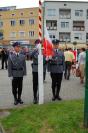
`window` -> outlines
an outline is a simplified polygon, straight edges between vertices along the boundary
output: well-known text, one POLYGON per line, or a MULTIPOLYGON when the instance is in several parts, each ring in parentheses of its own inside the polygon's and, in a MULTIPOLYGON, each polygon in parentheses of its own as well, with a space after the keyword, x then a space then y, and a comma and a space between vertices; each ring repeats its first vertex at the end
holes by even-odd
POLYGON ((86 33, 86 42, 88 42, 88 33, 86 33))
POLYGON ((3 23, 4 22, 0 21, 0 27, 3 27, 3 23))
POLYGON ((87 10, 87 20, 88 18, 88 8, 87 10))
POLYGON ((82 34, 80 33, 75 33, 74 35, 74 39, 77 40, 82 40, 82 34))
POLYGON ((11 32, 10 35, 11 38, 15 38, 16 36, 16 32, 11 32))
POLYGON ((61 28, 69 28, 69 22, 61 22, 61 28))
POLYGON ((20 14, 23 15, 23 13, 20 14))
POLYGON ((9 21, 11 22, 11 26, 15 26, 16 25, 16 21, 14 20, 9 21))
POLYGON ((70 42, 71 40, 71 33, 69 32, 60 32, 59 34, 59 38, 60 42, 70 42))
POLYGON ((3 40, 4 36, 2 32, 0 32, 0 40, 3 40))
POLYGON ((24 25, 25 24, 25 20, 19 20, 20 25, 24 25))
POLYGON ((83 15, 83 10, 75 10, 75 16, 80 17, 78 16, 82 17, 83 15))
POLYGON ((46 24, 47 30, 57 30, 57 21, 55 20, 46 20, 46 24))
POLYGON ((12 16, 15 16, 15 14, 12 14, 12 16))
POLYGON ((29 37, 34 37, 34 31, 29 31, 29 37))
POLYGON ((86 33, 86 39, 88 39, 88 33, 86 33))
POLYGON ((56 16, 56 9, 48 9, 48 10, 47 13, 48 11, 48 16, 56 16))
POLYGON ((29 19, 29 23, 30 25, 34 24, 34 19, 29 19))
POLYGON ((25 32, 24 31, 20 31, 19 34, 20 37, 25 37, 25 32))

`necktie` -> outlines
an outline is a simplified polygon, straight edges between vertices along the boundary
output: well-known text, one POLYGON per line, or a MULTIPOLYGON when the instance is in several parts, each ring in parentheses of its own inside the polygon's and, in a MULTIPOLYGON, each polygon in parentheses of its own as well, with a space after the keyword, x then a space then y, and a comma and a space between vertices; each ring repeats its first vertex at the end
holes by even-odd
POLYGON ((58 49, 56 49, 56 53, 58 53, 58 49))
POLYGON ((17 57, 19 57, 19 54, 17 52, 17 57))

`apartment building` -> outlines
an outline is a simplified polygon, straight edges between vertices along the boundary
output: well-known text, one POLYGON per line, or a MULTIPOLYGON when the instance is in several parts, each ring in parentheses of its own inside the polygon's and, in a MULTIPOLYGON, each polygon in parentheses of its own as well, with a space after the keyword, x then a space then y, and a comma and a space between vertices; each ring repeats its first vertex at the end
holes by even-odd
POLYGON ((73 43, 74 41, 78 43, 85 44, 87 41, 88 43, 88 2, 70 1, 51 1, 45 0, 44 4, 45 10, 44 16, 46 24, 47 30, 48 28, 49 34, 51 39, 57 38, 59 39, 61 43, 73 43))
POLYGON ((38 37, 39 31, 38 26, 39 28, 38 15, 38 7, 34 8, 28 8, 20 9, 16 9, 16 7, 14 6, 10 7, 4 7, 0 8, 0 44, 7 45, 7 44, 11 44, 15 41, 18 41, 22 43, 23 44, 33 44, 34 42, 38 37))

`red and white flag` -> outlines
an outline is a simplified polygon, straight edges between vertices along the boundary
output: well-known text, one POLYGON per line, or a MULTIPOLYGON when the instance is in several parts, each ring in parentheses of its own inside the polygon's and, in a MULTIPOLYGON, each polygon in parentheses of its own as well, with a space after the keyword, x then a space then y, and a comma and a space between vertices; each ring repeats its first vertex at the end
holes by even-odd
POLYGON ((46 56, 46 58, 51 58, 53 55, 53 45, 51 39, 50 39, 48 31, 46 27, 44 29, 44 34, 43 47, 44 48, 43 51, 44 56, 46 56))

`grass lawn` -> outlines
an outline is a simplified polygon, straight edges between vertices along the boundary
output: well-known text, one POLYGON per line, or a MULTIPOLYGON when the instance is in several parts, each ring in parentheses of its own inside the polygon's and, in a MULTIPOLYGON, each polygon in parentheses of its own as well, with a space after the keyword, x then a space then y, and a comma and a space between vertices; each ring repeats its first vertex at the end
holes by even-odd
POLYGON ((32 105, 28 107, 13 109, 14 110, 10 110, 11 114, 11 115, 6 118, 0 120, 2 124, 7 132, 8 133, 88 133, 88 130, 83 128, 83 117, 84 105, 82 100, 73 100, 71 101, 66 101, 58 102, 54 102, 42 105, 32 105))

